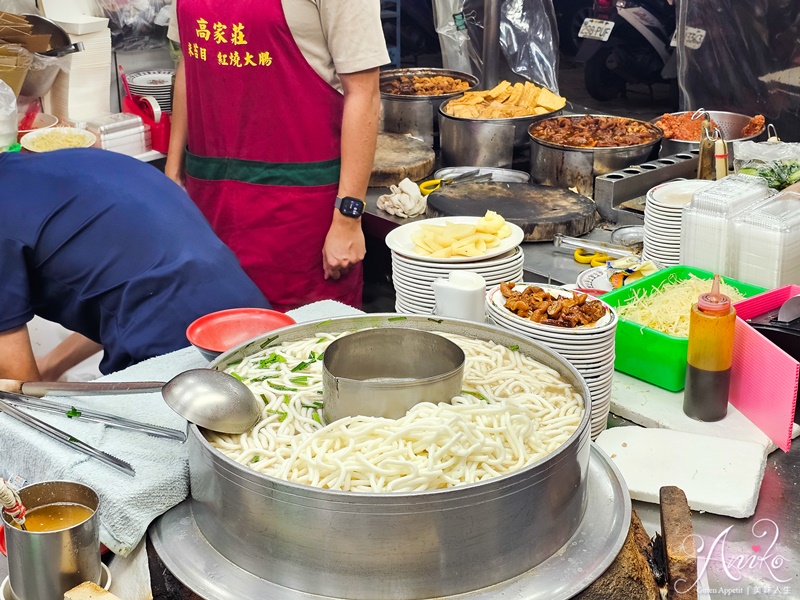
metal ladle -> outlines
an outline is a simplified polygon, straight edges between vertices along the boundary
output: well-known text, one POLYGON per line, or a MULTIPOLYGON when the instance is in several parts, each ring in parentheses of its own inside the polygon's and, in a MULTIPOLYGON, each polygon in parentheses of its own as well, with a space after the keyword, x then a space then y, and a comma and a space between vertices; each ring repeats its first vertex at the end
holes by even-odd
POLYGON ((209 369, 193 369, 179 374, 164 385, 161 390, 162 396, 171 409, 192 423, 216 432, 235 434, 243 433, 253 427, 259 420, 263 405, 246 385, 234 377, 223 372, 209 369))
POLYGON ((253 427, 260 417, 263 405, 246 385, 234 377, 223 372, 209 369, 193 369, 178 374, 166 383, 156 382, 27 382, 0 379, 0 390, 5 389, 18 393, 39 396, 46 394, 90 395, 105 394, 124 394, 160 391, 167 405, 178 414, 189 421, 212 431, 235 434, 242 433, 253 427))

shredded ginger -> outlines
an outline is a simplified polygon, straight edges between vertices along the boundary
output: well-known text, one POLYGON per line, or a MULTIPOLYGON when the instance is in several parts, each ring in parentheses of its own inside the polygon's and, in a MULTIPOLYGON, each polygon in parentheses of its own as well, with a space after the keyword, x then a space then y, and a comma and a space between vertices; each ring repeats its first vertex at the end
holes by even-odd
MULTIPOLYGON (((692 304, 696 303, 699 296, 710 291, 712 282, 691 275, 685 280, 679 280, 674 275, 658 286, 652 286, 651 290, 634 290, 634 297, 626 304, 618 308, 619 317, 673 336, 687 338, 689 334, 689 323, 692 304)), ((744 298, 736 289, 721 280, 720 292, 729 297, 732 303, 736 302, 744 298)))

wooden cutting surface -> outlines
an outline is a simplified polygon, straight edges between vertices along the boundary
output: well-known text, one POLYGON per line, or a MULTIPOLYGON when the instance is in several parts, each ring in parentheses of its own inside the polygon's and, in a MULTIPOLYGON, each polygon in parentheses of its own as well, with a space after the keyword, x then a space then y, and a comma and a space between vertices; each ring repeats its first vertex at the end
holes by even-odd
POLYGON ((423 142, 414 138, 399 134, 379 133, 373 168, 369 183, 369 187, 385 187, 397 184, 406 177, 413 181, 418 181, 426 177, 432 172, 435 161, 435 154, 432 148, 423 142))
POLYGON ((557 233, 569 236, 580 236, 592 230, 595 223, 595 206, 593 201, 568 190, 535 184, 489 182, 485 183, 462 183, 446 186, 428 196, 427 217, 457 216, 483 216, 487 210, 493 210, 509 221, 521 227, 525 233, 525 241, 552 241, 557 233))

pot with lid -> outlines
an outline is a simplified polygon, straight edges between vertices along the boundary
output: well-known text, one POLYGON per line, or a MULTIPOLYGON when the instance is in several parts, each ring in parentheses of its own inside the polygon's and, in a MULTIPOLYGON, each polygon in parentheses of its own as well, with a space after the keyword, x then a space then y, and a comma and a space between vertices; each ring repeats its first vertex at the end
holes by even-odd
POLYGON ((381 130, 388 133, 408 134, 421 140, 433 147, 438 133, 438 125, 437 116, 440 105, 447 100, 475 88, 480 81, 474 75, 454 70, 433 68, 403 68, 382 71, 380 75, 381 105, 381 130), (469 83, 467 88, 450 92, 423 94, 416 94, 411 84, 415 78, 434 78, 444 77, 469 83))

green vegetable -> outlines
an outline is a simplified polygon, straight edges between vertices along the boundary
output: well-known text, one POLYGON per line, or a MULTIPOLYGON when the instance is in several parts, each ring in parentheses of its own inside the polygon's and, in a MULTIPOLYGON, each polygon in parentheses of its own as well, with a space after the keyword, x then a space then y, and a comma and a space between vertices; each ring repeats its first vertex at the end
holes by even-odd
POLYGON ((391 322, 394 321, 400 321, 407 320, 407 317, 391 317, 387 319, 387 320, 391 322))
POLYGON ((318 354, 314 351, 312 349, 309 356, 309 360, 316 361, 322 360, 324 356, 324 351, 318 354))
POLYGON ((794 159, 787 159, 783 160, 778 160, 771 163, 756 164, 750 167, 745 167, 739 168, 738 173, 748 175, 761 177, 766 180, 769 187, 780 190, 800 181, 800 160, 794 159))
POLYGON ((292 384, 297 385, 307 385, 310 376, 306 375, 302 376, 298 376, 294 377, 289 380, 292 384))
POLYGON ((68 439, 68 441, 72 443, 76 443, 80 441, 78 439, 71 436, 68 439))
POLYGON ((317 328, 325 326, 331 323, 332 321, 332 319, 328 319, 328 320, 321 322, 315 326, 317 327, 317 328))
POLYGON ((287 391, 294 392, 299 391, 295 388, 291 388, 278 384, 268 381, 268 385, 274 389, 280 391, 287 391))
POLYGON ((260 394, 260 396, 265 404, 268 404, 269 402, 269 401, 265 394, 260 394))
POLYGON ((291 372, 297 372, 306 369, 309 365, 310 367, 310 363, 303 361, 291 369, 291 372))
POLYGON ((80 417, 82 413, 77 409, 73 406, 66 412, 66 416, 69 418, 75 418, 80 417))
POLYGON ((462 390, 461 394, 466 394, 477 398, 483 401, 487 401, 488 403, 488 399, 480 393, 466 390, 462 390))
POLYGON ((256 463, 260 461, 260 457, 259 455, 255 455, 252 460, 251 462, 254 463, 256 463))
POLYGON ((291 399, 290 395, 286 394, 283 396, 283 400, 284 404, 289 405, 291 400, 291 399))
POLYGON ((313 404, 315 408, 322 408, 323 406, 323 402, 319 401, 316 401, 311 404, 313 404))
POLYGON ((312 413, 312 419, 320 424, 322 424, 321 418, 317 412, 313 412, 315 413, 312 413))
POLYGON ((270 365, 278 363, 286 363, 286 359, 282 356, 275 353, 271 353, 267 358, 259 361, 259 368, 265 369, 270 365))
POLYGON ((317 340, 317 344, 324 343, 326 340, 326 338, 321 338, 317 340))
POLYGON ((268 339, 260 345, 260 349, 265 349, 269 344, 276 340, 279 336, 276 335, 268 339))
POLYGON ((259 377, 253 378, 248 381, 253 382, 260 382, 264 381, 268 379, 275 379, 279 377, 278 375, 267 375, 259 377))
POLYGON ((244 381, 244 378, 237 373, 232 371, 230 374, 232 376, 240 381, 244 381))
POLYGON ((279 422, 282 422, 287 418, 288 414, 287 412, 280 412, 278 413, 279 417, 279 422))
POLYGON ((509 346, 509 349, 513 351, 517 351, 519 348, 519 346, 517 345, 511 345, 513 346, 509 346))

